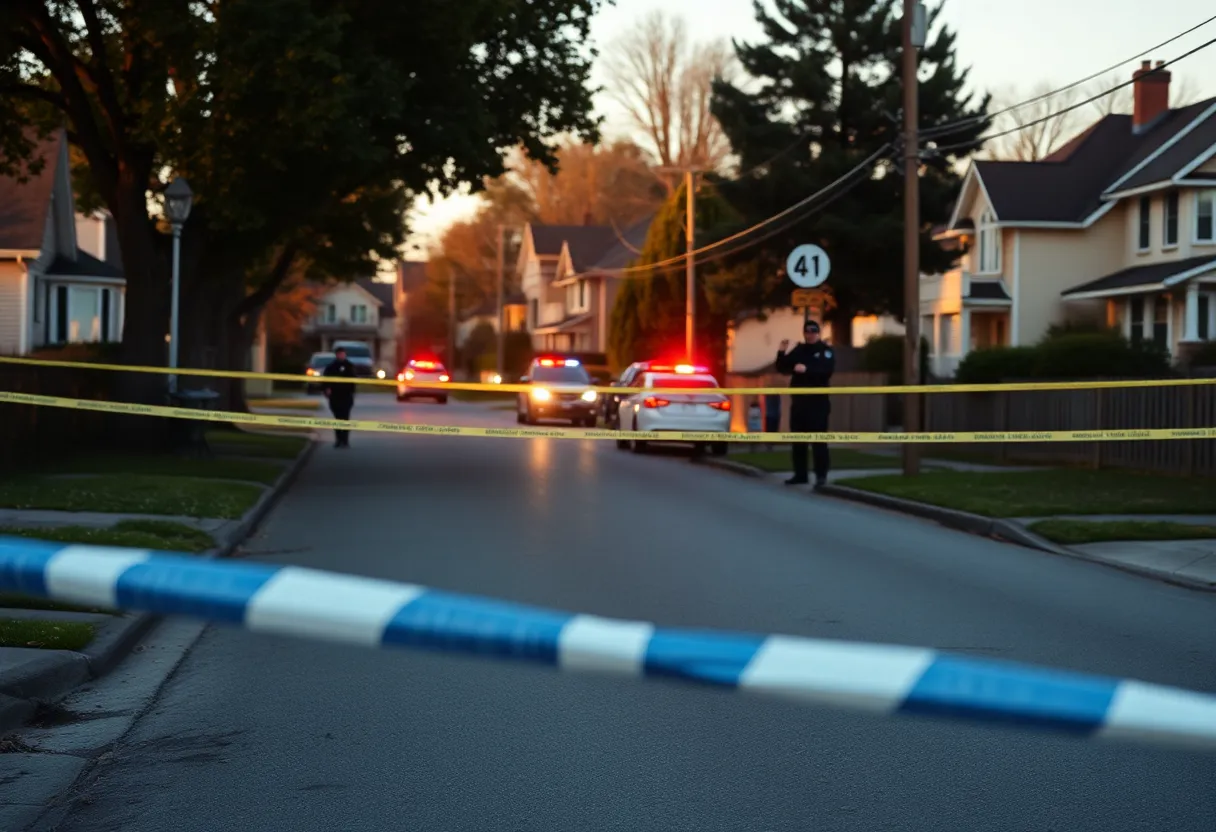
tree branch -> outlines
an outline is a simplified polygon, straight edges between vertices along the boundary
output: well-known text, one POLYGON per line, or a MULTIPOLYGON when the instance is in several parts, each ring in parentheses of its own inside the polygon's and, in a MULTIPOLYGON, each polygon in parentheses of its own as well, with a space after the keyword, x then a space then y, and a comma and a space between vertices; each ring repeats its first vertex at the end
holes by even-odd
POLYGON ((76 4, 86 23, 87 37, 92 54, 91 67, 86 66, 91 78, 96 86, 102 106, 106 113, 112 131, 116 137, 120 136, 123 119, 122 109, 118 99, 105 45, 103 29, 93 0, 76 0, 76 4))
POLYGON ((266 279, 251 293, 246 296, 234 311, 234 317, 238 319, 260 310, 274 295, 290 274, 299 252, 299 245, 291 241, 281 249, 266 279))
POLYGON ((2 84, 0 88, 0 98, 10 96, 43 101, 62 111, 66 111, 67 103, 63 96, 49 90, 29 84, 2 84))

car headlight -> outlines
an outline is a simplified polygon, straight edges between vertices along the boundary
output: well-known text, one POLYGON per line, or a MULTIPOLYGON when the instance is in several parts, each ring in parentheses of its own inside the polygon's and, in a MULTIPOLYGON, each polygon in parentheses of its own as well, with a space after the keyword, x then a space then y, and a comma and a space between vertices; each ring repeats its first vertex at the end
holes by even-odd
POLYGON ((595 402, 597 398, 597 394, 594 390, 589 390, 582 393, 581 397, 583 401, 588 402, 595 402))
POLYGON ((501 375, 496 373, 490 377, 490 384, 501 384, 503 380, 501 375))
POLYGON ((404 374, 404 379, 408 381, 413 379, 415 374, 412 370, 407 370, 404 374))
POLYGON ((531 392, 533 398, 538 401, 549 401, 551 397, 550 393, 546 388, 534 388, 531 392))
POLYGON ((377 371, 377 378, 382 379, 386 378, 386 372, 382 369, 381 369, 377 371))

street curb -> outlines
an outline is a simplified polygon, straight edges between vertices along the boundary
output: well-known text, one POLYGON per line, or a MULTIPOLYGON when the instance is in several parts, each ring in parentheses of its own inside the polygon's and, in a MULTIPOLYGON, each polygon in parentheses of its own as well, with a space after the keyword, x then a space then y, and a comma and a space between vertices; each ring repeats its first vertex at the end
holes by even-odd
POLYGON ((748 464, 721 458, 707 457, 693 462, 753 478, 764 478, 768 473, 748 464))
MULTIPOLYGON (((118 618, 112 626, 102 626, 93 642, 81 651, 48 651, 48 657, 54 656, 65 672, 54 672, 50 669, 28 679, 11 680, 0 672, 0 689, 7 693, 0 696, 0 734, 15 730, 27 723, 40 703, 56 701, 84 682, 106 675, 115 668, 162 618, 150 613, 139 613, 118 618), (80 663, 81 674, 73 674, 70 668, 80 663), (20 691, 20 698, 14 697, 12 687, 20 691)), ((276 482, 265 491, 254 505, 224 537, 219 546, 199 554, 199 558, 210 559, 227 558, 253 532, 295 480, 317 446, 316 441, 309 441, 303 450, 276 482)))
POLYGON ((821 493, 932 520, 950 528, 999 539, 1025 547, 1061 556, 1077 559, 1194 590, 1216 592, 1215 584, 1166 571, 1107 559, 1051 542, 1018 523, 998 518, 990 518, 965 512, 875 493, 840 485, 829 484, 816 489, 821 493))

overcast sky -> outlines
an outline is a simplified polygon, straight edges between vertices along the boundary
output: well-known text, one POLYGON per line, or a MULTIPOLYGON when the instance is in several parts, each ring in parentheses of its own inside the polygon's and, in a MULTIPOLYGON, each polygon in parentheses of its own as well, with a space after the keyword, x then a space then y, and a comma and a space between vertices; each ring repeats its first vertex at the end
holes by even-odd
MULTIPOLYGON (((947 0, 944 17, 958 35, 958 52, 962 65, 971 67, 970 82, 977 89, 1001 93, 1015 87, 1025 90, 1043 81, 1061 86, 1133 56, 1216 14, 1216 3, 1208 0, 1038 0, 947 0)), ((692 37, 701 40, 721 38, 756 39, 760 33, 753 17, 752 0, 618 0, 599 14, 592 27, 593 40, 601 46, 632 26, 638 18, 657 8, 686 18, 692 37)), ((467 212, 475 200, 457 197, 433 206, 424 203, 415 213, 414 232, 421 240, 467 212)), ((1216 50, 1214 46, 1179 63, 1173 70, 1206 98, 1216 95, 1216 50)), ((1151 56, 1157 60, 1169 60, 1216 36, 1215 21, 1151 56)), ((619 132, 623 125, 605 100, 597 104, 608 119, 607 132, 619 132)), ((1129 64, 1118 72, 1129 76, 1135 65, 1129 64)))

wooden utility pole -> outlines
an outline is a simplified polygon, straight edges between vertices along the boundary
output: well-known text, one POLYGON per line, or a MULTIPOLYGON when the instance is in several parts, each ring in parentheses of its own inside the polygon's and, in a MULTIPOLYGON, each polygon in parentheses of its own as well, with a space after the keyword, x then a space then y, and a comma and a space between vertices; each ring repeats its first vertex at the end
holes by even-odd
POLYGON ((500 223, 498 227, 497 252, 497 347, 496 370, 500 378, 505 378, 505 329, 506 325, 505 314, 505 225, 500 223))
MULTIPOLYGON (((919 202, 919 162, 917 49, 924 44, 924 8, 918 0, 903 0, 902 43, 904 177, 905 181, 904 237, 905 328, 904 371, 905 384, 918 384, 920 363, 919 235, 920 231, 919 202)), ((908 392, 904 397, 903 427, 905 433, 920 432, 920 395, 908 392)), ((903 472, 905 476, 919 475, 920 449, 914 444, 906 442, 903 446, 903 472)))
POLYGON ((695 176, 704 169, 694 164, 682 167, 665 167, 656 169, 661 173, 677 173, 683 175, 686 194, 686 217, 685 224, 686 250, 685 254, 686 290, 686 301, 685 320, 686 360, 690 363, 695 363, 696 297, 696 274, 693 253, 695 249, 695 176))
POLYGON ((456 271, 453 267, 449 272, 449 282, 448 313, 449 317, 448 352, 445 362, 450 372, 455 373, 457 364, 456 357, 457 318, 456 309, 456 271))

